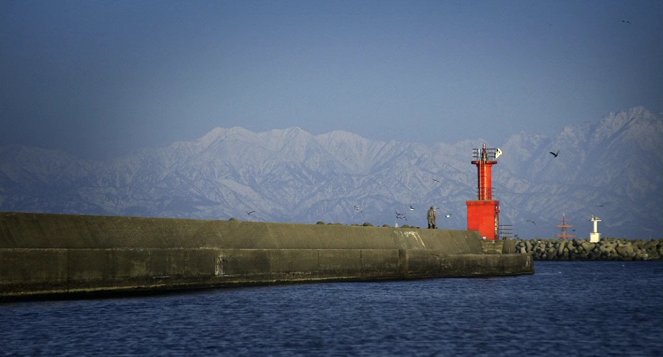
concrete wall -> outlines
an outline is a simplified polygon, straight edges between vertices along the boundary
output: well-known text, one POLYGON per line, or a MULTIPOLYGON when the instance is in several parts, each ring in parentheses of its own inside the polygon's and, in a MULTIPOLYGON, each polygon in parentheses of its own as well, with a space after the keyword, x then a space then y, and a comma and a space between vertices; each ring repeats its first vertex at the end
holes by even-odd
POLYGON ((208 287, 306 281, 404 279, 432 277, 527 274, 533 272, 531 255, 525 254, 485 254, 477 232, 322 225, 285 224, 254 222, 63 215, 23 213, 0 213, 0 298, 96 292, 199 288, 208 287))

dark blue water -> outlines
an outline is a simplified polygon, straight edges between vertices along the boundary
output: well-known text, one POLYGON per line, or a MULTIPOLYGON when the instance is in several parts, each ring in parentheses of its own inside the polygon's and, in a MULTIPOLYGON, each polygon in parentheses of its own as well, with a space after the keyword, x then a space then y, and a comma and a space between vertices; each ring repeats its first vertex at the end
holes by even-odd
POLYGON ((116 299, 13 303, 0 305, 0 355, 221 355, 235 356, 272 355, 347 355, 370 356, 403 355, 447 356, 506 355, 663 356, 663 262, 536 262, 536 275, 499 278, 447 279, 372 283, 336 283, 278 286, 217 290, 184 294, 116 299))

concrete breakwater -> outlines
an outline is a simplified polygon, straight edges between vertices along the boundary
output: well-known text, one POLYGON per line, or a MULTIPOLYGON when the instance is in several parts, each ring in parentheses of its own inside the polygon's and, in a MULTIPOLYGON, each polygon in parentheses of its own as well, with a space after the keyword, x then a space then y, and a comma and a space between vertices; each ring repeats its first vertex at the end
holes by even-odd
POLYGON ((534 239, 536 240, 516 240, 515 245, 516 252, 531 254, 535 260, 654 260, 663 259, 663 239, 657 240, 634 240, 607 238, 596 243, 592 243, 586 240, 534 239))
POLYGON ((119 293, 295 282, 403 279, 531 274, 533 270, 532 255, 515 253, 513 244, 484 242, 476 232, 463 231, 407 229, 326 225, 204 220, 17 213, 0 213, 0 298, 9 298, 115 292, 119 293))

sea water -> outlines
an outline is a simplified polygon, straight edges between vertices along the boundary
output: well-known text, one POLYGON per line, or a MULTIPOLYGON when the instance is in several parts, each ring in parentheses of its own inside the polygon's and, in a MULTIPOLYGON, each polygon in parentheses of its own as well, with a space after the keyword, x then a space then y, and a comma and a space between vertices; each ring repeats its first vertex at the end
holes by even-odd
POLYGON ((498 355, 647 356, 663 356, 663 262, 537 262, 534 275, 488 278, 451 278, 405 281, 353 283, 323 283, 210 290, 157 296, 85 300, 25 302, 0 304, 0 355, 88 356, 103 355, 345 356, 458 356, 498 355))

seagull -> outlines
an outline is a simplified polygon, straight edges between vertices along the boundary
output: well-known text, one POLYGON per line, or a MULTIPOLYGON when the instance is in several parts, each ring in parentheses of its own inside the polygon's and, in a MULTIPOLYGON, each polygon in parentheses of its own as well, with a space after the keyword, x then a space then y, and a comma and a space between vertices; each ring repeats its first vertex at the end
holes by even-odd
POLYGON ((248 211, 247 214, 247 215, 251 215, 257 211, 253 210, 252 211, 248 211))
POLYGON ((536 225, 536 222, 532 220, 529 219, 527 220, 526 221, 535 225, 536 225))
POLYGON ((415 209, 411 204, 409 207, 410 210, 415 210, 415 209))
POLYGON ((403 213, 401 213, 397 211, 395 211, 396 215, 396 219, 403 219, 407 221, 406 215, 403 213))
POLYGON ((558 150, 555 152, 550 151, 549 153, 555 157, 555 158, 558 157, 559 153, 559 150, 558 150))
POLYGON ((435 182, 439 183, 440 181, 437 179, 433 178, 432 180, 435 182))
POLYGON ((360 211, 361 210, 359 206, 357 205, 355 205, 353 206, 355 211, 360 211))
POLYGON ((621 20, 621 23, 630 24, 632 23, 628 20, 621 20))
POLYGON ((450 218, 452 215, 449 213, 445 214, 446 219, 447 218, 450 218))

